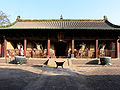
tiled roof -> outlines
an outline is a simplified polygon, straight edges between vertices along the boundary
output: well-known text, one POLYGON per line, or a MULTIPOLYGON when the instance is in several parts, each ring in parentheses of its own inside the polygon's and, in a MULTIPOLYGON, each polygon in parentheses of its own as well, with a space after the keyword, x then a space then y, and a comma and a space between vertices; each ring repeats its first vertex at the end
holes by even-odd
POLYGON ((19 19, 18 17, 17 21, 18 22, 13 25, 7 28, 10 29, 115 29, 120 28, 119 25, 117 28, 117 26, 110 23, 107 19, 99 20, 91 20, 87 19, 89 20, 86 20, 82 19, 84 20, 78 19, 54 19, 44 20, 46 19, 38 20, 27 20, 19 19))
POLYGON ((61 28, 70 29, 74 28, 78 29, 83 28, 114 28, 110 26, 109 25, 102 21, 98 22, 100 21, 32 21, 34 22, 30 21, 22 21, 18 22, 14 25, 9 28, 46 28, 50 29, 54 28, 52 29, 56 28, 54 29, 61 28))

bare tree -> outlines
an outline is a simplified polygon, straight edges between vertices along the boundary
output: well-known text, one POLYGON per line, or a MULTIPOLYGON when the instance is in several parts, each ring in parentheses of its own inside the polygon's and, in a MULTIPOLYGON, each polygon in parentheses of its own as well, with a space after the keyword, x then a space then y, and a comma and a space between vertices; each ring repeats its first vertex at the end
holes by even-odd
POLYGON ((5 25, 10 24, 10 19, 9 21, 8 17, 4 12, 0 11, 0 25, 5 25))

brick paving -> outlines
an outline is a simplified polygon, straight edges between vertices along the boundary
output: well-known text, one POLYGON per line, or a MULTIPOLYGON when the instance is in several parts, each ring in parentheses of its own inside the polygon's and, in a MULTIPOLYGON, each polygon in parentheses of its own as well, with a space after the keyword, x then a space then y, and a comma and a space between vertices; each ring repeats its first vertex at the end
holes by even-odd
POLYGON ((120 86, 120 67, 109 67, 105 66, 99 67, 73 67, 70 69, 65 69, 59 68, 57 69, 53 67, 46 67, 33 66, 18 65, 12 66, 3 65, 5 66, 0 66, 0 90, 119 90, 120 86))

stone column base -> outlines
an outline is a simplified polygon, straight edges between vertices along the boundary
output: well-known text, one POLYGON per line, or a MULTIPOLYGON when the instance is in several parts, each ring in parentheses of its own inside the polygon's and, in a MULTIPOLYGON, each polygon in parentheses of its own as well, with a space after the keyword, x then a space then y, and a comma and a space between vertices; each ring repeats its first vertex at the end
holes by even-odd
POLYGON ((74 54, 71 54, 71 58, 74 58, 74 54))

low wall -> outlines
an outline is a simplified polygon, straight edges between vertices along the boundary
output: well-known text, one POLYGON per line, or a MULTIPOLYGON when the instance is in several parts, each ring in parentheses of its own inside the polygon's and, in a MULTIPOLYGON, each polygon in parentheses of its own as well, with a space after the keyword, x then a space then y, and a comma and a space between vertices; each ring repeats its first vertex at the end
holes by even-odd
POLYGON ((35 59, 27 59, 27 63, 25 64, 30 65, 37 65, 41 64, 41 65, 45 63, 48 59, 47 58, 45 59, 37 59, 33 58, 35 59))
POLYGON ((71 59, 72 65, 74 65, 87 64, 97 64, 98 65, 99 64, 99 60, 95 59, 91 60, 93 59, 89 60, 85 60, 87 59, 82 60, 78 59, 73 59, 72 61, 71 59))
MULTIPOLYGON (((100 59, 72 59, 71 61, 72 65, 80 66, 81 65, 99 65, 100 63, 100 59)), ((114 59, 114 57, 111 61, 112 66, 120 66, 120 59, 114 59)))
MULTIPOLYGON (((27 57, 27 63, 25 64, 30 65, 34 65, 37 64, 35 65, 43 64, 49 59, 45 58, 30 58, 28 59, 27 57)), ((14 58, 10 59, 11 58, 0 58, 0 63, 9 63, 14 60, 14 58)))

